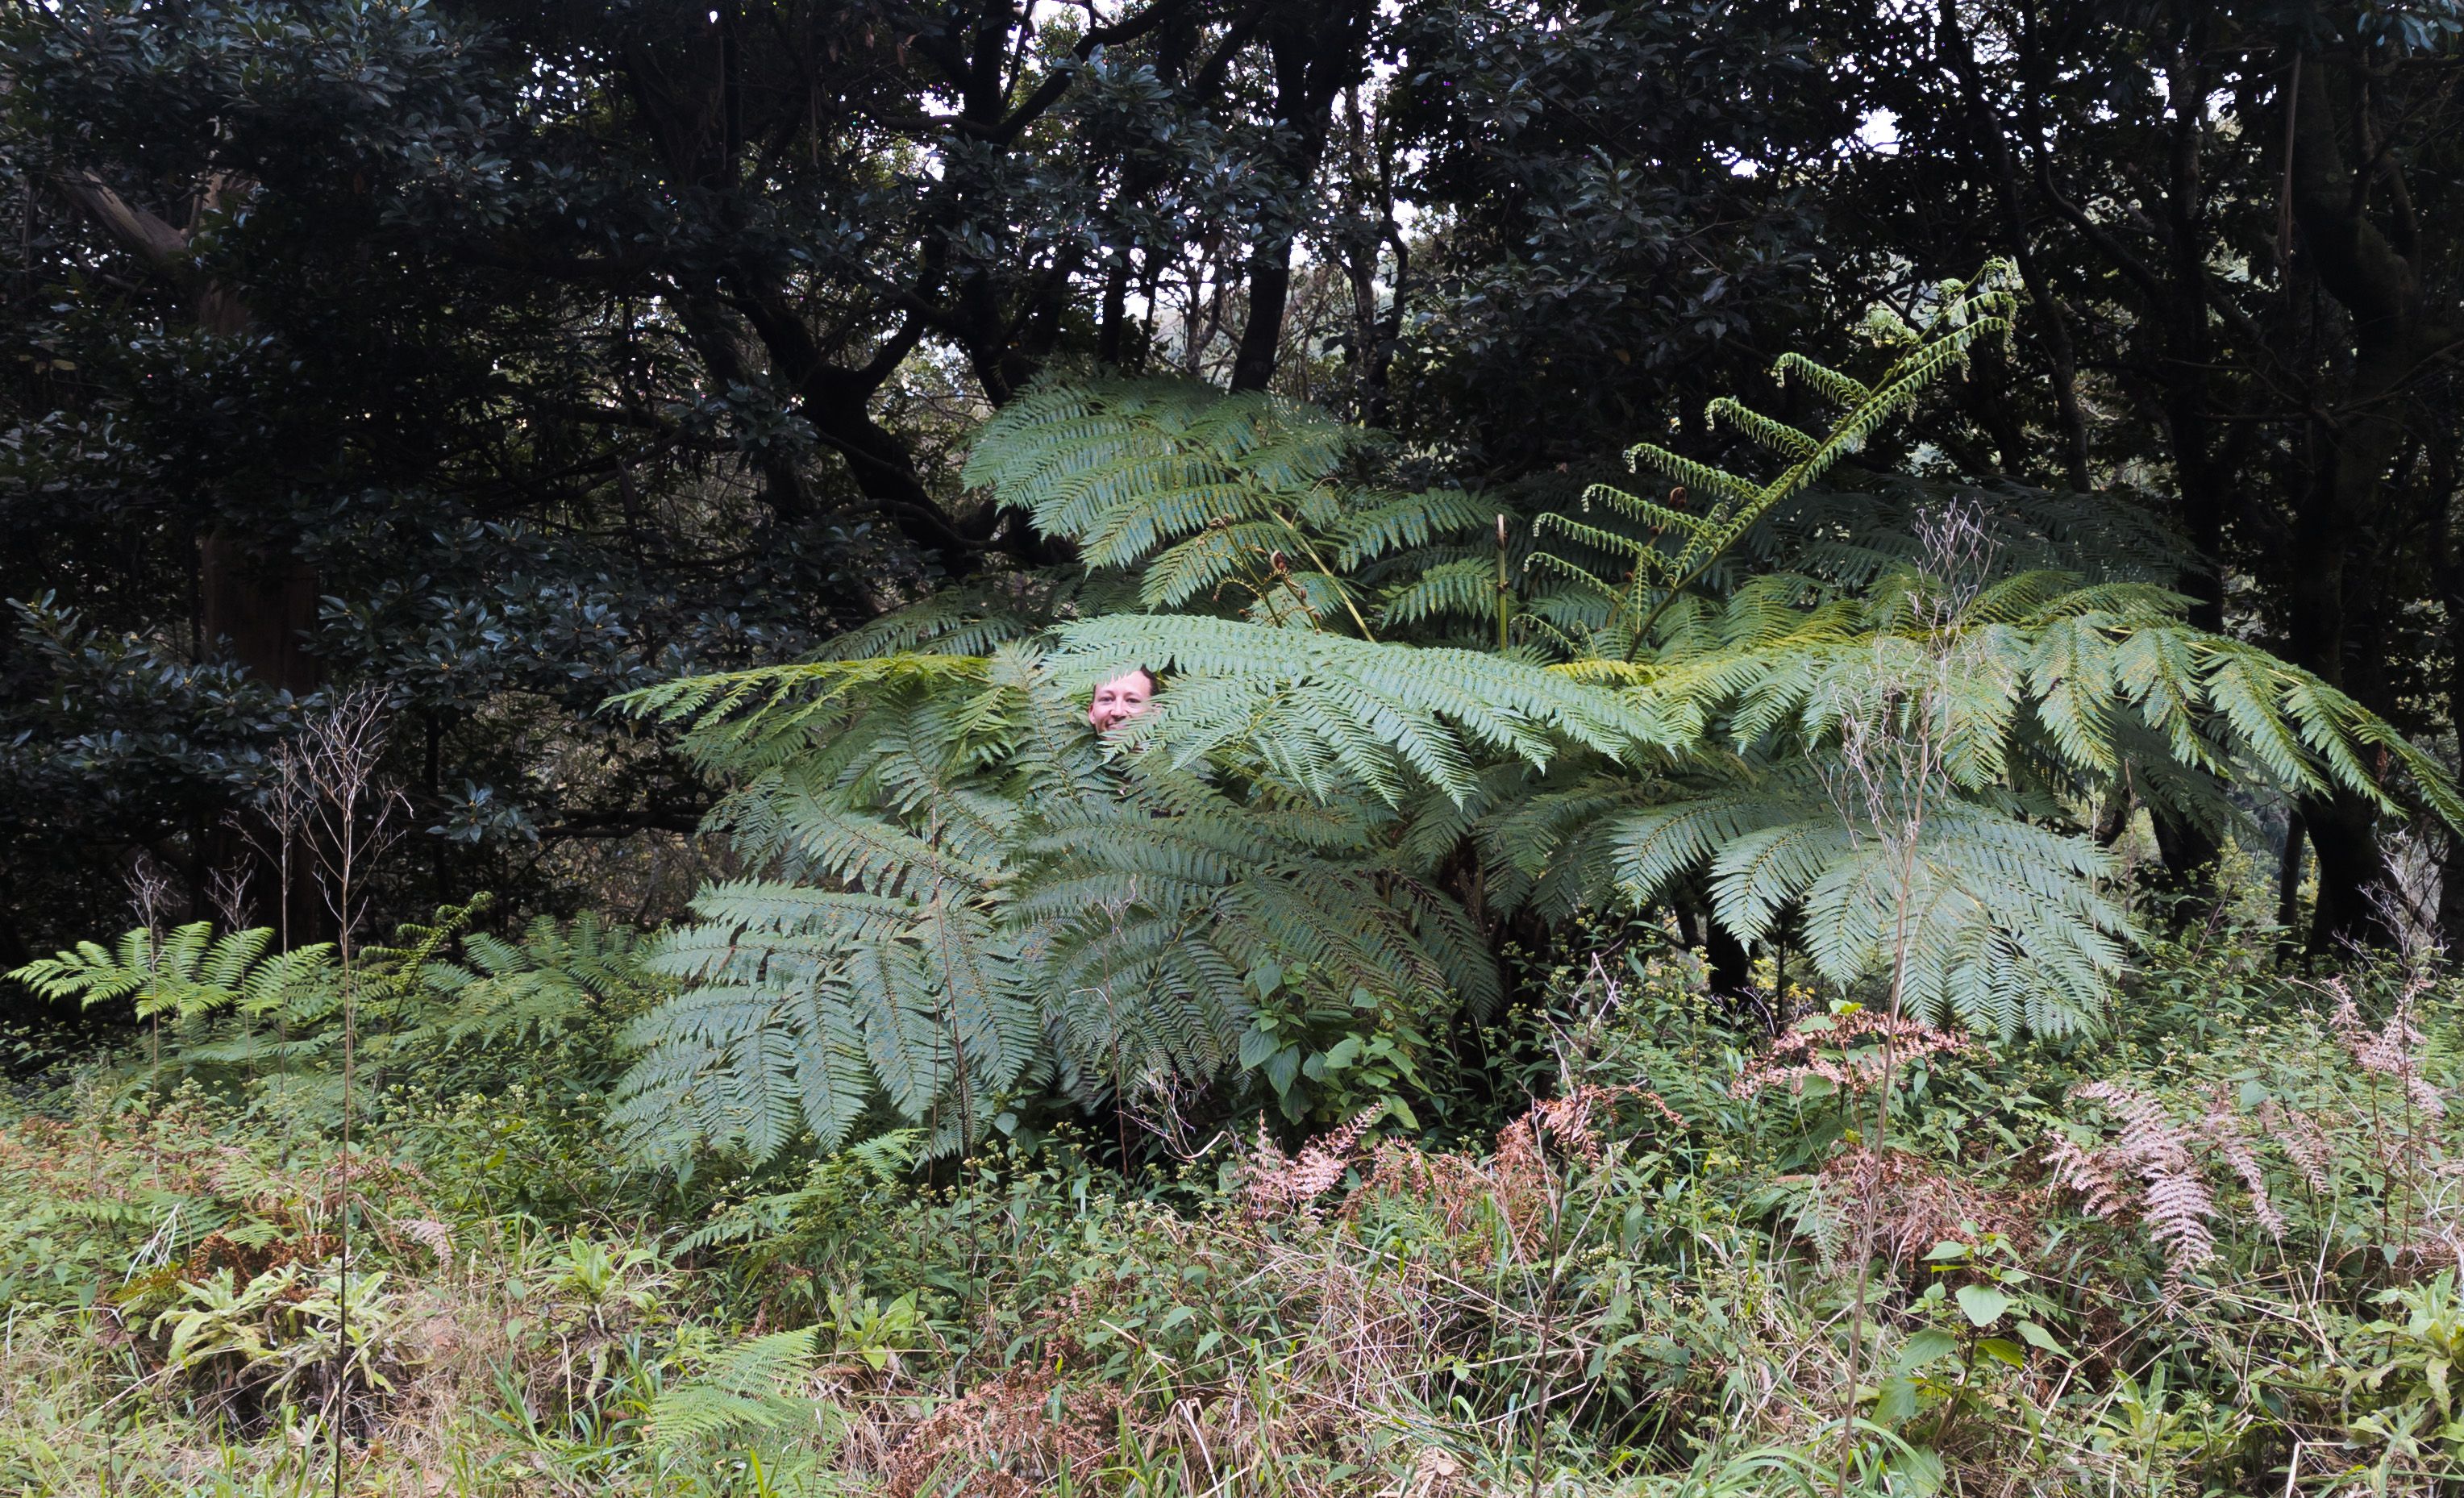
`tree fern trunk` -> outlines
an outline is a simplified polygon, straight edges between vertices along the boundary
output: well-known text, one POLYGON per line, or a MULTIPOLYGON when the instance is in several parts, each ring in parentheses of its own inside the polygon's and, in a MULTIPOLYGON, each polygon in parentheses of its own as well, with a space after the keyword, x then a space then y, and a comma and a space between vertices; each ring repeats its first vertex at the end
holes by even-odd
POLYGON ((2279 950, 2288 953, 2297 942, 2293 935, 2299 923, 2299 899, 2307 835, 2302 813, 2299 805, 2288 807, 2283 844, 2279 856, 2277 875, 2277 923, 2283 930, 2279 950))
POLYGON ((2162 864, 2149 880, 2155 889, 2179 906, 2179 919, 2193 922, 2203 920, 2215 893, 2214 875, 2220 848, 2216 840, 2207 829, 2151 807, 2151 823, 2162 864))

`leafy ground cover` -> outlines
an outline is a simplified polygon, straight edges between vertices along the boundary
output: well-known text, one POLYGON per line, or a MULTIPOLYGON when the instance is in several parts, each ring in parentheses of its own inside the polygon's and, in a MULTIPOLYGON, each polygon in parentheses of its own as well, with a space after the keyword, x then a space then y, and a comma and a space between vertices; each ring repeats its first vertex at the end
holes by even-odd
POLYGON ((1052 1133, 935 1162, 914 1132, 754 1175, 642 1173, 605 1144, 601 1102, 563 1087, 580 1024, 465 1045, 457 1061, 376 1079, 346 1156, 305 1090, 140 1049, 55 1068, 17 1093, 0 1125, 0 1488, 30 1493, 737 1494, 1284 1494, 2434 1491, 2453 1482, 2464 1440, 2452 1366, 2464 1338, 2453 987, 2388 963, 2311 980, 2277 976, 2269 934, 2225 930, 2153 950, 2096 1037, 1997 1047, 1789 992, 1771 997, 1795 1016, 1776 1039, 1706 995, 1690 958, 1612 940, 1555 970, 1494 1133, 1441 1141, 1372 1114, 1309 1139, 1219 1134, 1124 1173, 1113 1142, 1052 1133))

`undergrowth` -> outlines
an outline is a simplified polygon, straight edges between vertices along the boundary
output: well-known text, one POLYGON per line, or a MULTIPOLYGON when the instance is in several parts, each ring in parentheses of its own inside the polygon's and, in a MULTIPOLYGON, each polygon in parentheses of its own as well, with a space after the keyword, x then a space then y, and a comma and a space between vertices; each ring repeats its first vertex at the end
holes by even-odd
POLYGON ((1881 1016, 1767 980, 1751 1013, 1707 997, 1693 959, 1609 947, 1559 969, 1521 1047, 1489 1058, 1524 1093, 1496 1105, 1494 1133, 1438 1140, 1373 1109, 1316 1137, 1228 1132, 1125 1172, 1112 1140, 1025 1134, 950 1162, 900 1131, 788 1169, 646 1176, 616 1156, 564 1050, 538 1039, 395 1068, 341 1157, 310 1091, 141 1053, 52 1066, 0 1115, 0 1490, 36 1494, 1095 1494, 2328 1493, 2452 1491, 2464 1441, 2453 1363, 2464 1347, 2464 1164, 2458 1164, 2453 985, 2390 964, 2309 980, 2276 974, 2266 934, 2222 932, 2154 951, 2096 1038, 1987 1047, 1881 1016), (1859 1245, 1870 1245, 1871 1316, 1851 1374, 1851 1323, 1859 1245), (1863 1137, 1861 1098, 1900 1090, 1887 1148, 1863 1137), (1838 1422, 1859 1421, 1843 1475, 1838 1422))

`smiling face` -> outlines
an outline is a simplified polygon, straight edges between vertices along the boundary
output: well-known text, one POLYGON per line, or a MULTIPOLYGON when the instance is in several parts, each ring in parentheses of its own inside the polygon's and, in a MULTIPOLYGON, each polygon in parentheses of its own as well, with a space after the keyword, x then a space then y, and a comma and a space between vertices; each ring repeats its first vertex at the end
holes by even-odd
POLYGON ((1155 688, 1153 677, 1142 668, 1106 681, 1095 689, 1087 718, 1098 733, 1109 732, 1120 723, 1148 710, 1155 688))

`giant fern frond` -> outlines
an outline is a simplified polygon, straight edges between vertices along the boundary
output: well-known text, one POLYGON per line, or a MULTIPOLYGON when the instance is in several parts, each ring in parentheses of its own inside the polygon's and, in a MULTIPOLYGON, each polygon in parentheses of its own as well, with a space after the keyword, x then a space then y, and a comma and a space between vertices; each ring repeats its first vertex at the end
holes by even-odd
POLYGON ((1215 611, 1231 603, 1261 622, 1328 624, 1367 635, 1384 563, 1486 527, 1500 511, 1458 490, 1392 493, 1365 486, 1353 472, 1382 439, 1294 403, 1261 393, 1228 395, 1191 382, 1113 380, 1083 386, 1041 385, 1006 407, 979 433, 963 475, 968 485, 988 487, 1001 504, 1025 511, 1039 531, 1076 541, 1092 576, 1132 575, 1144 609, 1215 611))
POLYGON ((1672 601, 1699 584, 1758 523, 1854 453, 1889 419, 1911 407, 1945 373, 1963 366, 1977 340, 2010 333, 2016 306, 2016 269, 1996 259, 1969 283, 1947 283, 1940 289, 1936 312, 1922 330, 1898 325, 1900 352, 1870 386, 1791 353, 1773 364, 1774 376, 1797 379, 1843 409, 1827 431, 1817 437, 1753 411, 1729 396, 1713 400, 1706 416, 1780 455, 1787 466, 1763 484, 1690 459, 1650 442, 1639 443, 1626 454, 1630 468, 1651 470, 1690 498, 1690 505, 1661 504, 1603 484, 1585 496, 1651 527, 1649 538, 1632 539, 1555 514, 1543 515, 1539 527, 1620 558, 1632 578, 1616 596, 1614 654, 1633 660, 1672 601))
MULTIPOLYGON (((713 766, 743 778, 711 819, 764 874, 705 889, 694 921, 661 938, 650 965, 684 990, 633 1024, 638 1058, 622 1086, 614 1119, 636 1151, 678 1165, 709 1146, 766 1158, 807 1135, 827 1149, 870 1116, 925 1129, 937 1151, 973 1139, 1036 1076, 1077 1075, 1117 1085, 1164 1073, 1201 1082, 1230 1069, 1252 1015, 1248 974, 1265 966, 1400 1004, 1452 990, 1475 1007, 1494 1004, 1497 981, 1487 962, 1466 962, 1468 916, 1378 844, 1389 815, 1329 814, 1304 782, 1424 783, 1411 757, 1384 757, 1365 738, 1330 748, 1307 736, 1311 700, 1283 704, 1295 738, 1245 738, 1238 754, 1309 765, 1236 797, 1177 766, 1207 756, 1105 752, 1078 718, 1073 687, 1111 646, 1097 624, 1083 642, 1066 628, 1056 656, 1019 644, 926 672, 891 672, 862 679, 790 670, 673 697, 718 718, 688 743, 713 766)), ((1397 684, 1381 657, 1339 653, 1363 642, 1225 620, 1151 619, 1274 641, 1313 690, 1342 691, 1345 670, 1420 718, 1419 761, 1441 769, 1495 743, 1635 745, 1640 719, 1606 698, 1582 702, 1541 669, 1469 656, 1457 667, 1483 687, 1438 674, 1397 684)), ((1158 668, 1198 672, 1197 642, 1152 641, 1158 668)))

